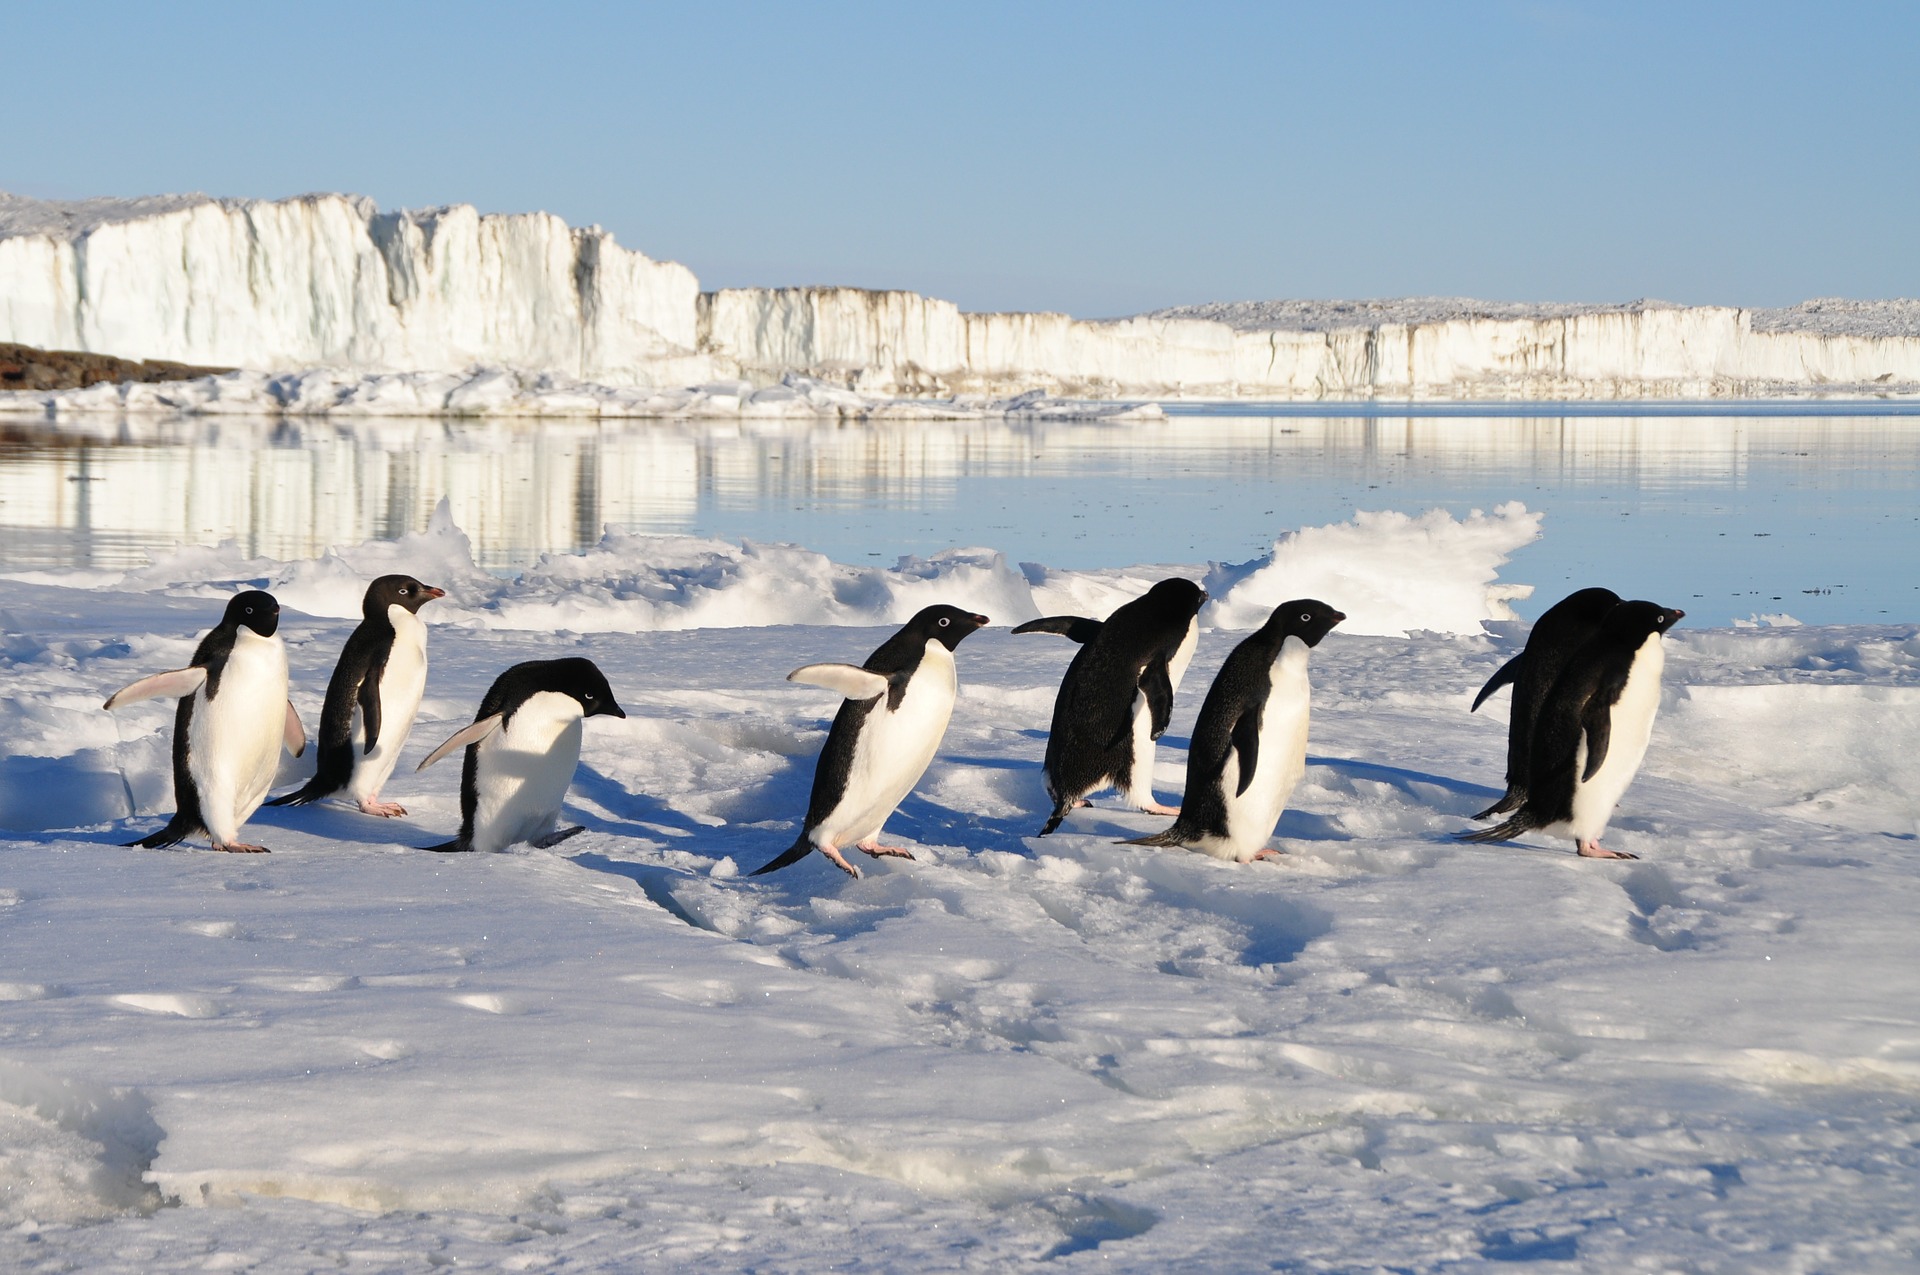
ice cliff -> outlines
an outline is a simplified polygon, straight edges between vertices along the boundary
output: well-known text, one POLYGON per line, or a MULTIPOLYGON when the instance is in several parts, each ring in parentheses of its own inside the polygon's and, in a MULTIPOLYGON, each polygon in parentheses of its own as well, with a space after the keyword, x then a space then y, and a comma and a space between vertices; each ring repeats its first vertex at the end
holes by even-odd
MULTIPOLYGON (((702 294, 690 270, 622 247, 600 227, 572 228, 551 214, 481 215, 469 206, 382 213, 366 199, 327 194, 269 202, 186 196, 57 203, 0 195, 0 342, 283 373, 323 367, 350 375, 453 374, 491 366, 617 389, 682 387, 737 380, 759 388, 797 379, 874 396, 1012 395, 1031 390, 1082 397, 1362 398, 1367 397, 1524 398, 1700 397, 1767 393, 1920 391, 1920 303, 1823 301, 1775 311, 1639 302, 1623 305, 1524 305, 1427 298, 1384 302, 1222 303, 1099 322, 1046 313, 963 313, 952 303, 905 292, 840 288, 732 289, 702 294)), ((337 411, 379 394, 343 393, 337 411)), ((575 384, 567 402, 593 406, 575 384)))

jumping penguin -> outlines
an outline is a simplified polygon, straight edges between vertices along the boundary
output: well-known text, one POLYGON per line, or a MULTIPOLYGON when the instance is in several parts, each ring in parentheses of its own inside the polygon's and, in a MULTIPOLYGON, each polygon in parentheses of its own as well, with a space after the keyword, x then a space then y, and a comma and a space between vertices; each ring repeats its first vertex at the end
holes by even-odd
POLYGON ((1109 786, 1121 788, 1128 803, 1151 814, 1177 814, 1179 809, 1159 804, 1151 792, 1154 744, 1170 723, 1173 694, 1190 663, 1197 643, 1197 613, 1209 595, 1193 582, 1177 578, 1158 582, 1144 595, 1117 608, 1104 623, 1079 617, 1047 617, 1017 626, 1014 633, 1049 632, 1064 635, 1081 644, 1064 677, 1055 701, 1044 762, 1044 780, 1054 807, 1039 836, 1052 833, 1071 810, 1091 794, 1109 786))
POLYGON ((1496 689, 1510 683, 1514 686, 1510 715, 1505 794, 1493 805, 1472 817, 1485 819, 1517 809, 1526 798, 1532 732, 1548 692, 1571 656, 1595 635, 1607 614, 1621 601, 1614 591, 1598 587, 1579 590, 1549 608, 1533 625, 1523 649, 1495 673, 1476 696, 1469 711, 1475 711, 1496 689))
POLYGON ((1122 843, 1152 846, 1184 846, 1218 858, 1246 862, 1279 856, 1267 844, 1293 790, 1305 772, 1310 708, 1308 654, 1346 615, 1317 600, 1301 599, 1280 604, 1261 628, 1240 643, 1224 662, 1203 703, 1192 734, 1185 791, 1179 815, 1171 829, 1122 843))
POLYGON ((317 745, 317 772, 301 789, 269 801, 274 806, 305 805, 344 789, 362 812, 382 817, 405 816, 403 806, 378 799, 412 728, 425 685, 427 629, 416 614, 425 603, 444 596, 444 591, 401 574, 375 578, 363 598, 363 619, 348 639, 328 684, 317 745))
POLYGON ((751 874, 759 875, 790 866, 815 848, 836 866, 857 879, 861 873, 842 854, 849 845, 870 856, 914 857, 908 850, 878 842, 884 824, 926 771, 946 730, 957 695, 957 677, 953 651, 965 637, 990 622, 987 617, 940 604, 922 610, 858 666, 833 663, 807 665, 789 674, 786 680, 824 687, 844 695, 817 763, 806 818, 798 838, 786 851, 751 874))
POLYGON ((625 718, 602 672, 587 658, 570 657, 517 664, 500 674, 483 698, 473 723, 446 740, 419 764, 420 771, 458 748, 466 748, 461 780, 462 826, 456 839, 426 848, 436 852, 496 852, 523 841, 545 849, 585 830, 580 825, 557 831, 559 812, 580 757, 584 718, 602 715, 625 718))
POLYGON ((1506 841, 1532 829, 1572 837, 1581 857, 1632 859, 1634 854, 1603 849, 1599 842, 1615 808, 1643 761, 1660 697, 1660 680, 1664 665, 1663 635, 1685 612, 1644 601, 1621 602, 1610 611, 1596 634, 1573 654, 1543 700, 1531 738, 1527 794, 1515 813, 1501 825, 1461 835, 1468 842, 1506 841))
POLYGON ((114 693, 103 705, 109 710, 160 696, 179 697, 172 748, 176 812, 161 830, 127 844, 151 848, 169 847, 205 831, 217 851, 266 854, 266 847, 239 842, 239 829, 260 806, 276 774, 282 746, 297 757, 304 751, 307 736, 288 697, 288 667, 284 645, 277 633, 280 611, 276 598, 264 591, 245 591, 228 601, 221 622, 198 643, 188 667, 147 676, 114 693))

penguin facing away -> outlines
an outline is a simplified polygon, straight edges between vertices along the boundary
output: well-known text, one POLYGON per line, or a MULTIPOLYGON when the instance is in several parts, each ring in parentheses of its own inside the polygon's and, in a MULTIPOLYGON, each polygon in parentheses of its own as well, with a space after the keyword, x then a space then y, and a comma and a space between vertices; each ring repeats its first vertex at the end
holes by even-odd
POLYGON ((599 668, 584 657, 518 663, 500 674, 483 698, 473 723, 451 736, 419 764, 421 771, 460 747, 465 749, 461 780, 462 827, 456 839, 426 848, 436 852, 495 852, 524 841, 545 849, 585 830, 579 826, 556 830, 561 807, 579 760, 584 718, 594 716, 626 717, 599 668))
POLYGON ((1617 594, 1605 588, 1586 588, 1569 595, 1542 614, 1530 630, 1524 648, 1493 675, 1477 695, 1469 711, 1475 711, 1497 688, 1511 683, 1514 687, 1510 715, 1505 794, 1493 805, 1473 816, 1482 820, 1517 809, 1526 798, 1532 732, 1548 692, 1571 656, 1595 635, 1607 614, 1621 601, 1617 594))
POLYGON ((1043 767, 1045 783, 1054 807, 1039 836, 1051 834, 1075 805, 1084 805, 1089 795, 1109 786, 1121 789, 1130 805, 1152 814, 1178 814, 1178 809, 1157 803, 1151 789, 1154 744, 1170 723, 1174 691, 1191 661, 1198 640, 1197 612, 1209 595, 1192 581, 1176 578, 1157 582, 1146 594, 1119 607, 1103 623, 1076 617, 1048 617, 1021 625, 1014 632, 1053 632, 1081 643, 1056 696, 1043 767))
POLYGON ((360 810, 383 818, 407 814, 401 805, 378 798, 411 731, 425 685, 427 629, 416 614, 425 603, 444 596, 444 591, 405 575, 385 575, 371 582, 363 600, 363 620, 348 638, 328 684, 318 738, 316 774, 301 788, 267 803, 278 806, 310 804, 345 788, 360 810))
POLYGON ((953 651, 963 638, 989 623, 988 617, 938 604, 923 609, 858 666, 828 663, 805 666, 789 674, 787 680, 832 689, 844 696, 817 762, 803 829, 791 847, 750 875, 768 873, 792 865, 815 849, 856 880, 862 873, 844 857, 844 849, 853 847, 872 857, 914 857, 908 850, 878 841, 884 824, 928 768, 947 727, 958 690, 953 651))
POLYGON ((1572 655, 1544 699, 1532 735, 1526 796, 1514 814, 1501 825, 1461 835, 1468 842, 1506 841, 1532 829, 1572 837, 1581 857, 1632 859, 1637 855, 1604 849, 1599 843, 1613 812, 1643 761, 1659 701, 1664 658, 1663 635, 1685 612, 1644 601, 1621 602, 1610 611, 1596 634, 1572 655))
POLYGON ((1185 791, 1178 818, 1170 829, 1121 844, 1187 847, 1215 857, 1243 863, 1279 855, 1266 844, 1305 768, 1310 710, 1308 654, 1346 615, 1315 599, 1299 599, 1278 605, 1264 625, 1236 647, 1223 664, 1205 698, 1192 734, 1185 791))
POLYGON ((288 669, 284 643, 277 633, 281 608, 271 594, 251 589, 230 599, 221 620, 198 644, 188 667, 143 677, 114 694, 103 705, 108 711, 159 696, 179 696, 172 749, 176 812, 161 830, 127 844, 151 848, 170 847, 204 831, 217 851, 265 854, 265 847, 238 841, 239 828, 259 808, 277 772, 282 746, 297 757, 305 750, 306 734, 288 697, 288 669))

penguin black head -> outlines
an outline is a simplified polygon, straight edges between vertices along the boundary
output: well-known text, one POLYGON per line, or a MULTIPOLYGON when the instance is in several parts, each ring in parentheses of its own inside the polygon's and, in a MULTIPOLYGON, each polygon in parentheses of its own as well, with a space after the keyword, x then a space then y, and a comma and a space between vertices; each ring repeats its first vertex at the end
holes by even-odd
POLYGON ((1684 611, 1674 608, 1665 608, 1649 601, 1637 600, 1622 602, 1608 613, 1601 630, 1602 635, 1638 641, 1654 634, 1664 634, 1685 615, 1684 611))
POLYGON ((1347 615, 1316 599, 1296 599, 1278 605, 1262 628, 1262 632, 1280 641, 1286 637, 1298 637, 1307 647, 1315 647, 1338 624, 1346 619, 1347 615))
POLYGON ((542 672, 540 689, 567 694, 580 703, 585 716, 605 715, 624 719, 627 715, 617 702, 604 675, 592 661, 583 657, 570 657, 546 662, 542 672))
POLYGON ((987 616, 968 612, 956 607, 945 605, 936 605, 923 608, 904 626, 904 631, 919 634, 930 640, 938 641, 949 650, 954 649, 963 638, 990 622, 987 616))
POLYGON ((1208 599, 1208 593, 1196 583, 1182 578, 1173 578, 1158 582, 1142 597, 1156 608, 1170 615, 1190 619, 1208 599))
POLYGON ((389 606, 398 605, 410 612, 417 612, 425 603, 444 596, 444 590, 422 584, 411 576, 401 575, 386 575, 373 580, 368 587, 363 602, 363 615, 370 619, 384 617, 389 606))
POLYGON ((280 614, 279 604, 271 594, 257 590, 248 590, 237 595, 228 602, 221 625, 237 628, 244 627, 263 637, 271 637, 276 633, 280 614))

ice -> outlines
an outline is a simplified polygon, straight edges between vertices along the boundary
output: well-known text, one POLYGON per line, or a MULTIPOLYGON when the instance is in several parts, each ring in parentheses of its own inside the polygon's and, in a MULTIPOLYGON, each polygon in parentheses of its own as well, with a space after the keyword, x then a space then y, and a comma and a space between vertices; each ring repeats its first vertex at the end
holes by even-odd
POLYGON ((702 294, 690 270, 619 246, 601 227, 574 228, 546 213, 483 215, 466 205, 383 213, 365 198, 319 193, 276 202, 180 196, 59 204, 0 195, 0 342, 241 368, 249 374, 190 384, 0 396, 0 410, 15 413, 276 411, 294 414, 723 415, 976 415, 1035 391, 1069 399, 1417 397, 1466 399, 1687 397, 1920 393, 1920 302, 1817 300, 1779 311, 1641 301, 1619 304, 1494 303, 1454 298, 1213 303, 1106 321, 1049 313, 964 313, 953 303, 908 292, 835 287, 731 289, 702 294))
MULTIPOLYGON (((615 1269, 883 1269, 1500 1270, 1517 1261, 1714 1272, 1912 1269, 1920 1238, 1910 1202, 1920 1175, 1920 1025, 1915 1019, 1920 628, 1676 629, 1654 743, 1609 837, 1640 862, 1584 863, 1550 840, 1471 848, 1449 840, 1499 788, 1505 695, 1469 715, 1471 693, 1519 648, 1523 626, 1495 618, 1505 555, 1553 526, 1512 505, 1468 519, 1389 511, 1282 535, 1262 562, 1222 569, 1211 626, 1237 624, 1279 595, 1397 593, 1373 635, 1337 631, 1316 649, 1310 766, 1277 833, 1278 863, 1245 866, 1112 844, 1161 825, 1108 797, 1042 841, 1044 724, 1071 644, 1006 631, 1022 609, 1097 613, 1174 566, 1012 567, 989 548, 856 568, 797 547, 616 535, 509 580, 475 569, 465 534, 443 510, 423 534, 282 562, 229 546, 181 552, 134 573, 43 572, 5 585, 0 696, 0 1265, 25 1271, 372 1268, 615 1269), (418 853, 458 825, 454 773, 397 771, 408 820, 378 821, 341 806, 263 811, 248 827, 271 856, 119 848, 169 809, 166 703, 106 715, 99 698, 137 673, 179 664, 234 586, 280 591, 296 702, 311 724, 367 576, 400 567, 451 591, 428 610, 431 668, 411 759, 466 721, 496 673, 517 660, 585 653, 604 669, 630 718, 594 720, 565 814, 588 830, 557 850, 456 857, 418 853), (961 693, 943 749, 887 829, 917 860, 879 863, 855 883, 821 862, 744 877, 791 842, 835 696, 782 679, 801 662, 862 659, 906 612, 941 596, 995 616, 957 652, 961 693)), ((1238 630, 1208 627, 1160 751, 1158 786, 1177 792, 1194 713, 1238 630)))

